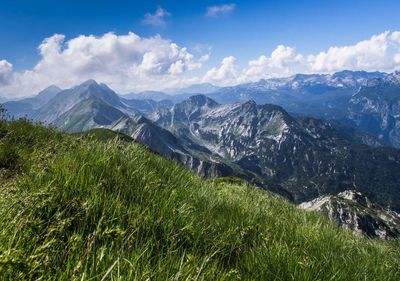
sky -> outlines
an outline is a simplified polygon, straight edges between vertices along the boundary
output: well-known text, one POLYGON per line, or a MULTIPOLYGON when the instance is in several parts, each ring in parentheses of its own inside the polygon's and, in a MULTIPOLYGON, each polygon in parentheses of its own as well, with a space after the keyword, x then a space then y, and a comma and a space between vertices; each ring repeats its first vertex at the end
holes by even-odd
POLYGON ((400 0, 326 0, 236 1, 180 0, 158 1, 148 0, 144 1, 100 0, 93 1, 15 0, 1 0, 0 8, 0 96, 12 98, 32 95, 51 84, 66 88, 92 78, 107 84, 120 93, 182 87, 192 84, 208 82, 221 86, 231 85, 273 77, 284 77, 299 73, 330 73, 344 69, 389 72, 400 69, 400 0))

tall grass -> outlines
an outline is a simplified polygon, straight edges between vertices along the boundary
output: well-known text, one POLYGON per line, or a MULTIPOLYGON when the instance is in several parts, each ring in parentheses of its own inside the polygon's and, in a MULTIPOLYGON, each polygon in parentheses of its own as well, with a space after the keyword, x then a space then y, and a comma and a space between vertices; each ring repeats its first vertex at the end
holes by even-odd
POLYGON ((374 241, 348 233, 338 228, 317 213, 305 213, 286 201, 260 190, 238 183, 202 180, 178 165, 150 152, 141 145, 111 138, 107 141, 99 141, 91 137, 72 136, 52 131, 22 120, 0 123, 0 158, 13 164, 0 166, 0 280, 38 279, 43 280, 400 280, 400 241, 386 242, 374 241))

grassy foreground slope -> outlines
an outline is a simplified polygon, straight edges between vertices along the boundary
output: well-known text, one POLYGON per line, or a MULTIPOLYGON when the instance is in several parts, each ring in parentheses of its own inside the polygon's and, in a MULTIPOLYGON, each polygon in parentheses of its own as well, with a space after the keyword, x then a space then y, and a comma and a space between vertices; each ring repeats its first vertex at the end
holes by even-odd
POLYGON ((101 130, 90 136, 74 136, 56 132, 21 121, 0 123, 0 280, 38 279, 43 280, 163 280, 400 280, 400 241, 380 242, 356 236, 339 229, 318 214, 305 212, 288 203, 265 192, 243 185, 236 185, 222 181, 204 181, 172 162, 150 152, 140 145, 115 138, 107 131, 109 141, 95 139, 92 135, 101 135, 101 130))

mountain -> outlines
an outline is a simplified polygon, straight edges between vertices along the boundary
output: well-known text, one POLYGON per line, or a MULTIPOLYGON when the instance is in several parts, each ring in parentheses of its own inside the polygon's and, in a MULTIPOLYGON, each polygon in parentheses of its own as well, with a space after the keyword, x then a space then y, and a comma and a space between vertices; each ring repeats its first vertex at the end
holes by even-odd
POLYGON ((153 100, 142 100, 124 99, 119 96, 105 84, 99 84, 93 80, 89 80, 70 89, 61 90, 55 86, 51 86, 42 91, 36 96, 18 101, 8 102, 4 104, 9 116, 15 118, 24 117, 47 124, 51 124, 66 131, 73 132, 78 132, 98 127, 107 127, 111 125, 120 118, 149 113, 157 109, 171 106, 172 102, 166 100, 158 102, 153 100))
POLYGON ((168 89, 162 92, 160 91, 147 91, 136 93, 132 93, 120 96, 126 99, 145 100, 152 100, 160 102, 161 101, 167 101, 180 102, 188 98, 193 95, 200 94, 210 94, 220 89, 221 88, 209 83, 203 83, 201 84, 194 84, 184 88, 180 88, 168 89))
POLYGON ((93 128, 111 125, 115 121, 123 116, 140 114, 135 110, 122 103, 118 95, 104 84, 99 84, 93 80, 89 80, 77 86, 60 92, 53 98, 43 106, 38 109, 33 115, 34 120, 38 120, 47 124, 51 124, 66 131, 73 132, 79 132, 93 128))
POLYGON ((243 170, 236 166, 226 164, 224 159, 204 147, 189 140, 184 140, 177 137, 169 131, 158 126, 143 116, 137 117, 125 117, 121 118, 108 127, 112 130, 117 132, 121 132, 129 136, 137 142, 145 145, 153 151, 158 153, 163 156, 181 163, 186 167, 196 172, 198 176, 209 178, 232 176, 240 177, 250 181, 253 175, 243 170))
POLYGON ((148 114, 153 112, 161 108, 167 108, 172 106, 173 102, 169 100, 162 100, 158 101, 151 99, 127 99, 121 98, 122 102, 131 107, 137 110, 143 114, 148 114))
POLYGON ((120 100, 117 94, 114 92, 104 84, 99 84, 93 80, 89 80, 77 86, 60 92, 52 99, 38 110, 34 115, 34 119, 50 123, 55 122, 60 117, 70 111, 76 111, 76 108, 83 100, 88 107, 97 107, 101 104, 108 105, 117 109, 122 112, 124 111, 128 112, 129 110, 120 100))
POLYGON ((192 93, 168 94, 164 93, 165 92, 151 91, 146 91, 144 92, 136 93, 132 93, 125 95, 121 95, 121 98, 129 100, 143 100, 147 101, 152 100, 158 102, 178 103, 188 98, 194 94, 192 93))
POLYGON ((299 74, 286 78, 276 78, 230 87, 226 87, 206 95, 221 103, 233 103, 248 100, 253 100, 259 104, 269 103, 279 105, 292 114, 334 120, 352 127, 356 130, 366 132, 388 145, 400 148, 399 116, 398 107, 400 96, 399 72, 390 73, 355 71, 342 71, 332 74, 299 74))
POLYGON ((199 144, 228 162, 254 174, 254 183, 281 194, 299 203, 329 193, 338 193, 351 188, 362 192, 375 201, 394 210, 400 210, 399 176, 400 170, 400 151, 384 146, 375 148, 355 142, 340 132, 329 122, 313 118, 294 118, 279 106, 267 104, 259 106, 253 101, 222 105, 203 95, 198 95, 174 106, 170 109, 161 110, 151 115, 150 119, 160 126, 170 131, 183 141, 187 140, 199 144))
MULTIPOLYGON (((400 209, 400 199, 399 186, 400 158, 398 150, 388 147, 372 136, 358 131, 351 127, 310 117, 295 117, 291 115, 280 106, 269 104, 259 105, 253 101, 247 101, 231 104, 221 104, 204 95, 196 95, 170 107, 163 106, 163 102, 130 100, 122 98, 105 85, 89 80, 73 88, 60 91, 46 103, 31 113, 32 119, 49 124, 68 132, 79 132, 96 128, 105 128, 124 133, 158 153, 181 163, 203 177, 233 176, 241 178, 256 185, 282 195, 296 202, 304 202, 326 194, 341 192, 350 188, 364 193, 372 200, 395 211, 400 209), (151 112, 154 108, 156 111, 144 117, 142 112, 151 112)), ((319 80, 326 76, 306 77, 319 80)), ((297 75, 294 79, 305 79, 297 75)))
POLYGON ((311 74, 307 75, 301 74, 286 78, 276 78, 230 87, 222 88, 213 93, 206 95, 221 103, 233 103, 246 100, 253 100, 259 104, 271 103, 279 105, 292 114, 315 117, 342 123, 352 127, 356 130, 366 132, 388 145, 400 147, 400 135, 398 121, 399 112, 398 107, 400 96, 399 72, 390 73, 355 71, 344 71, 331 74, 321 75, 311 74))
POLYGON ((157 101, 152 100, 126 99, 119 96, 105 84, 100 84, 93 80, 89 80, 79 85, 68 89, 62 90, 54 86, 50 86, 41 92, 36 96, 18 101, 5 103, 4 106, 7 110, 7 114, 12 118, 26 117, 31 120, 38 121, 48 124, 69 132, 80 132, 96 128, 112 128, 121 120, 139 117, 143 114, 150 113, 158 109, 173 106, 172 102, 167 100, 157 101))
POLYGON ((361 88, 358 92, 351 97, 346 114, 341 121, 345 122, 354 127, 360 130, 368 132, 378 137, 386 143, 390 144, 396 147, 400 147, 400 72, 395 72, 381 79, 376 79, 369 81, 369 83, 361 88))
POLYGON ((45 104, 55 97, 58 93, 62 91, 62 89, 54 85, 52 85, 39 92, 38 95, 32 98, 25 99, 25 101, 30 100, 34 110, 38 108, 42 105, 45 104))
POLYGON ((318 211, 323 213, 340 226, 348 230, 375 238, 386 239, 391 239, 400 237, 400 215, 377 204, 373 203, 365 196, 358 192, 348 190, 335 195, 326 195, 315 199, 311 201, 300 204, 300 208, 308 210, 318 211))
POLYGON ((57 94, 63 90, 53 84, 40 92, 36 96, 24 99, 17 101, 10 101, 3 104, 3 106, 7 109, 7 113, 11 116, 16 118, 25 117, 31 117, 34 113, 41 105, 45 104, 57 95, 57 94))
MULTIPOLYGON (((373 134, 358 130, 352 126, 344 124, 343 122, 339 122, 336 120, 329 120, 329 123, 338 131, 349 140, 358 143, 365 144, 372 147, 377 147, 388 146, 385 142, 376 136, 373 135, 373 134)), ((304 117, 299 117, 302 118, 304 117)))
POLYGON ((208 95, 210 97, 221 103, 231 103, 246 100, 253 100, 260 104, 271 103, 283 106, 290 112, 305 113, 312 113, 312 111, 307 111, 315 106, 320 107, 329 108, 330 103, 339 98, 348 97, 362 86, 366 84, 368 80, 375 78, 382 78, 386 74, 378 72, 369 73, 360 71, 356 72, 348 71, 344 71, 332 74, 299 74, 286 78, 280 78, 264 79, 257 82, 249 83, 231 87, 226 87, 208 95), (311 101, 311 104, 304 108, 302 107, 311 101))
POLYGON ((16 119, 24 117, 28 117, 28 118, 32 116, 34 112, 34 110, 31 103, 23 101, 8 101, 1 105, 7 110, 7 115, 11 118, 16 118, 16 119))
POLYGON ((212 93, 216 91, 221 88, 209 83, 203 83, 201 84, 194 84, 184 88, 170 89, 163 91, 169 94, 173 95, 188 94, 207 94, 212 93))
POLYGON ((122 98, 126 99, 145 100, 153 100, 158 102, 159 101, 168 100, 172 100, 173 98, 172 96, 167 94, 163 92, 155 91, 144 91, 144 92, 125 94, 127 95, 121 95, 122 98))

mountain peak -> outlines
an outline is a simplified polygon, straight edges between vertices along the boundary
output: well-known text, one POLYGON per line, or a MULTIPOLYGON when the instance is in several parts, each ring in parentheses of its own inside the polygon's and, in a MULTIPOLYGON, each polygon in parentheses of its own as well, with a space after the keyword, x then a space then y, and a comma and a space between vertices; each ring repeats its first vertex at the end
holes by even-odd
POLYGON ((42 89, 42 93, 44 91, 61 91, 62 89, 57 86, 53 84, 49 86, 43 90, 42 89))
POLYGON ((400 82, 400 71, 399 70, 395 70, 397 71, 394 71, 391 75, 400 82))
POLYGON ((217 102, 210 98, 204 95, 200 94, 201 95, 196 95, 189 97, 189 99, 187 101, 192 104, 198 106, 204 106, 206 105, 210 107, 214 107, 219 105, 217 102))
POLYGON ((100 85, 93 79, 90 79, 80 84, 80 86, 88 87, 93 85, 98 86, 100 85))
POLYGON ((247 100, 240 102, 240 103, 242 107, 257 107, 257 105, 255 101, 253 100, 247 100))
POLYGON ((34 107, 38 107, 40 104, 44 104, 49 101, 62 91, 63 90, 55 85, 51 85, 49 86, 38 93, 38 94, 34 99, 33 103, 34 107))
POLYGON ((42 96, 54 94, 59 92, 63 90, 57 86, 53 84, 54 85, 51 85, 39 92, 37 96, 39 97, 42 96))

